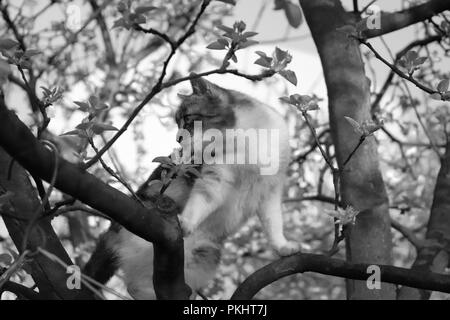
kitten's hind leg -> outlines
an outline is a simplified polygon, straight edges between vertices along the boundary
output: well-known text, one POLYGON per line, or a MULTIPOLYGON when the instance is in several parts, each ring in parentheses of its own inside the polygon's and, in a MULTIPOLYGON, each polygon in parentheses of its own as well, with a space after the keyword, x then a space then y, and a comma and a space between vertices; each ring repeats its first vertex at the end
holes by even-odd
POLYGON ((280 256, 286 256, 291 255, 300 251, 301 247, 300 243, 298 243, 286 239, 283 232, 283 223, 281 201, 282 203, 282 185, 278 186, 275 186, 271 193, 266 195, 267 197, 259 208, 258 215, 262 223, 264 231, 266 232, 269 242, 280 256))

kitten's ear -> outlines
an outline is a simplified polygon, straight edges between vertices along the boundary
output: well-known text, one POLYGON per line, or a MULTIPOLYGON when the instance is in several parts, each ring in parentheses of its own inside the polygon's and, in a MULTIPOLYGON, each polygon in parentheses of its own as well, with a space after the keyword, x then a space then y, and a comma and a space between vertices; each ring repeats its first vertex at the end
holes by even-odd
MULTIPOLYGON (((207 80, 200 77, 201 78, 195 78, 190 80, 193 91, 193 93, 198 95, 211 94, 215 94, 217 90, 217 86, 207 80)), ((190 75, 196 75, 195 73, 191 73, 190 75)))

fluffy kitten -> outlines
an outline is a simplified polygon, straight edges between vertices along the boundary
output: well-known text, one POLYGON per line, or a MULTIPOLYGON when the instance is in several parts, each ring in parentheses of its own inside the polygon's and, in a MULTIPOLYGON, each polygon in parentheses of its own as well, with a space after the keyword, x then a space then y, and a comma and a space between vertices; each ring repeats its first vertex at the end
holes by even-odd
MULTIPOLYGON (((184 96, 181 104, 176 113, 176 121, 180 129, 184 129, 193 135, 194 141, 199 138, 193 131, 195 121, 201 121, 203 130, 213 129, 225 135, 226 129, 260 129, 275 130, 277 134, 276 146, 278 151, 276 161, 278 169, 274 174, 262 175, 261 170, 263 163, 258 155, 255 163, 233 164, 201 164, 201 177, 192 182, 183 177, 177 177, 166 190, 165 194, 175 200, 182 210, 180 220, 185 237, 185 274, 186 282, 194 292, 203 287, 213 278, 220 259, 220 251, 224 240, 238 230, 248 218, 254 214, 258 215, 269 240, 274 249, 282 256, 292 254, 300 250, 299 244, 286 240, 283 232, 282 211, 281 207, 283 184, 289 159, 288 133, 285 121, 276 111, 266 105, 239 92, 224 89, 201 78, 191 81, 193 95, 184 96)), ((124 273, 128 291, 135 299, 155 299, 152 276, 153 245, 122 228, 105 237, 107 248, 115 254, 118 264, 124 273)), ((216 157, 248 152, 248 146, 241 148, 214 150, 213 155, 216 157)), ((154 195, 158 190, 153 187, 145 187, 140 190, 139 195, 145 199, 154 195)), ((193 142, 184 138, 180 145, 186 147, 193 142)), ((154 174, 158 175, 162 168, 158 168, 154 174)))

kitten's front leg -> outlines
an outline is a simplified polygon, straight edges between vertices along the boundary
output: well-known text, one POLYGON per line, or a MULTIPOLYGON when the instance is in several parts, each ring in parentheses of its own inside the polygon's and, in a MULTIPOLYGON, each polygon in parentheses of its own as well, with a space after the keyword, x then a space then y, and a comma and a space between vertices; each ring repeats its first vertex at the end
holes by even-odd
POLYGON ((222 206, 230 190, 231 177, 228 171, 220 170, 214 170, 214 168, 208 168, 203 170, 202 171, 202 177, 196 180, 192 190, 181 215, 179 218, 182 229, 185 236, 191 233, 212 213, 217 209, 222 206))
POLYGON ((300 243, 292 241, 286 239, 283 232, 283 224, 281 203, 282 199, 282 186, 277 186, 269 196, 268 194, 266 199, 262 204, 258 213, 260 219, 269 241, 272 246, 280 256, 288 256, 301 251, 301 247, 300 243))

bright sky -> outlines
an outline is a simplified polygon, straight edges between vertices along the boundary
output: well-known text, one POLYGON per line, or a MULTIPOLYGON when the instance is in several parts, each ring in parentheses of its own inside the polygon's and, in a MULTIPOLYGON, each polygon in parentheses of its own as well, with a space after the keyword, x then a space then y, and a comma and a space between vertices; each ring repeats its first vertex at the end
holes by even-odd
MULTIPOLYGON (((267 85, 268 81, 255 85, 249 81, 232 75, 214 75, 207 78, 224 87, 242 91, 281 110, 286 107, 279 104, 278 97, 288 94, 299 93, 304 94, 313 92, 321 97, 326 99, 326 89, 324 84, 320 62, 306 23, 302 24, 297 30, 289 27, 283 11, 273 11, 273 0, 238 0, 232 17, 226 17, 224 25, 230 25, 237 20, 244 20, 247 24, 247 29, 260 33, 254 38, 262 43, 241 51, 237 55, 239 59, 237 68, 245 73, 258 73, 260 68, 252 63, 258 58, 253 51, 260 50, 270 54, 276 46, 289 51, 293 56, 293 60, 289 68, 296 72, 299 84, 295 87, 286 81, 280 81, 275 85, 267 85), (281 41, 282 37, 292 39, 291 41, 281 41), (258 18, 260 11, 262 15, 258 18)), ((175 133, 174 127, 169 132, 150 111, 145 119, 145 136, 149 137, 147 142, 149 153, 145 163, 150 163, 154 157, 170 153, 177 145, 174 139, 175 133)), ((137 162, 134 137, 130 129, 115 143, 115 148, 121 160, 132 174, 137 162)), ((415 27, 410 27, 398 32, 392 33, 384 37, 394 53, 402 48, 413 39, 415 27)), ((402 0, 380 0, 376 3, 385 11, 399 10, 402 0)), ((66 129, 66 121, 61 121, 61 113, 56 109, 56 116, 49 127, 56 132, 62 133, 66 129)), ((80 88, 66 95, 68 101, 86 99, 87 92, 80 88)), ((378 74, 377 83, 381 84, 388 71, 387 67, 376 61, 374 67, 378 74)), ((45 23, 61 20, 61 15, 55 12, 45 18, 45 23)), ((379 40, 372 40, 374 46, 378 48, 383 55, 388 58, 388 54, 379 40)), ((114 125, 118 127, 122 125, 124 119, 113 119, 114 125)), ((14 91, 13 100, 18 101, 25 98, 14 91)), ((343 0, 344 6, 350 9, 352 5, 352 0, 343 0)), ((188 84, 181 84, 177 88, 189 92, 188 84)), ((223 57, 223 51, 215 52, 219 58, 223 57)), ((365 6, 369 1, 360 1, 360 7, 365 6)), ((146 107, 149 112, 155 105, 150 105, 146 107)), ((326 100, 321 105, 326 111, 326 100)), ((74 119, 74 127, 79 119, 74 119)), ((201 46, 198 50, 205 50, 201 46)))

